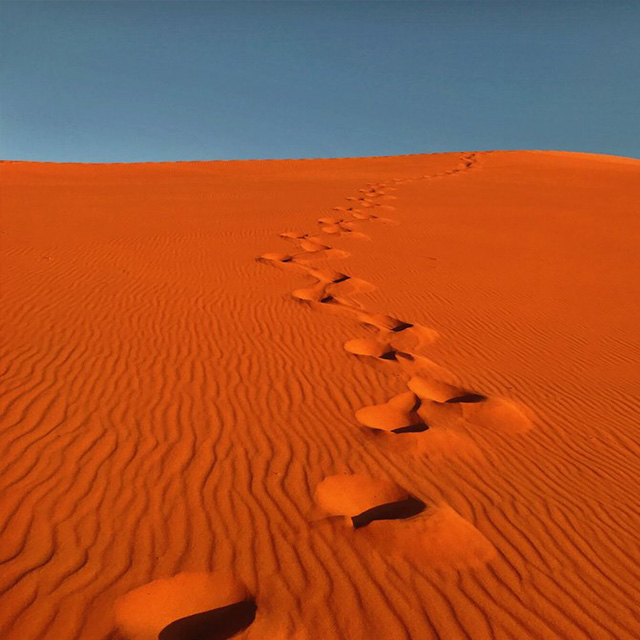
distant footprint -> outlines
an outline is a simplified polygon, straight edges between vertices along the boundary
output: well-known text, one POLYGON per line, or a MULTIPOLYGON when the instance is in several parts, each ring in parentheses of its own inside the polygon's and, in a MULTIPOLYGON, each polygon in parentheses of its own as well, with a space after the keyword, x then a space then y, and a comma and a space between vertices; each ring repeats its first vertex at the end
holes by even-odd
POLYGON ((259 261, 279 263, 288 263, 292 261, 294 257, 290 254, 280 253, 267 253, 262 255, 258 259, 259 261))
POLYGON ((372 213, 368 213, 355 210, 351 213, 353 217, 359 220, 372 220, 376 219, 377 216, 372 213))
POLYGON ((116 625, 128 640, 223 640, 232 637, 252 624, 257 612, 256 604, 244 585, 227 572, 208 573, 180 573, 168 578, 156 580, 131 591, 117 600, 115 606, 116 625))
POLYGON ((305 233, 296 231, 287 231, 280 234, 280 237, 287 239, 301 239, 305 238, 309 234, 305 233))
POLYGON ((321 243, 318 239, 312 238, 303 238, 299 243, 299 245, 304 251, 312 253, 330 250, 332 248, 321 243))

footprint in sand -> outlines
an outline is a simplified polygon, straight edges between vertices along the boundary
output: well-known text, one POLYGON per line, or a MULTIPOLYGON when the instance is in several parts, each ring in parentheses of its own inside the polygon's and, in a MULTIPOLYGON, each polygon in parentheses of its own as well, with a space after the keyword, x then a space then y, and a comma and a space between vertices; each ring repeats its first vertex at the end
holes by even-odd
POLYGON ((363 313, 358 316, 358 318, 362 323, 384 331, 397 332, 404 331, 414 326, 413 324, 403 321, 390 315, 378 314, 363 313))
POLYGON ((316 488, 316 501, 320 507, 330 515, 347 517, 355 529, 366 526, 375 520, 387 519, 400 519, 415 516, 425 508, 424 503, 411 495, 393 482, 381 479, 375 479, 362 474, 341 474, 325 478, 316 488))
POLYGON ((321 243, 319 239, 310 237, 308 238, 304 238, 299 242, 299 246, 305 251, 312 253, 328 250, 332 248, 328 246, 321 243))
POLYGON ((397 361, 397 353, 389 343, 380 341, 373 339, 354 339, 345 343, 344 347, 346 351, 355 355, 393 361, 397 361))
POLYGON ((352 215, 355 219, 359 220, 363 220, 367 221, 374 220, 378 217, 372 213, 368 213, 362 212, 358 210, 353 210, 352 215))
POLYGON ((331 235, 339 234, 343 231, 342 230, 341 226, 338 224, 330 224, 321 227, 322 232, 331 235))
POLYGON ((386 431, 397 434, 408 433, 419 433, 427 430, 428 426, 419 415, 418 411, 421 401, 412 391, 398 394, 386 403, 364 407, 355 412, 355 419, 361 424, 371 429, 386 431))
POLYGON ((405 321, 390 315, 363 312, 358 314, 357 318, 364 326, 378 330, 379 335, 384 337, 385 341, 389 342, 398 353, 403 353, 407 359, 411 359, 408 352, 435 341, 438 337, 438 333, 432 329, 405 321))
POLYGON ((289 254, 281 253, 277 253, 266 253, 262 255, 258 259, 259 261, 279 263, 288 263, 293 260, 293 256, 289 254))
POLYGON ((318 218, 317 222, 321 225, 337 225, 345 219, 341 216, 326 216, 324 217, 318 218))
POLYGON ((344 282, 350 279, 350 276, 341 272, 327 268, 321 268, 305 267, 307 273, 318 280, 327 283, 339 283, 344 282))
POLYGON ((328 270, 315 270, 307 267, 307 273, 318 280, 313 286, 296 289, 292 293, 292 297, 303 302, 313 302, 325 304, 339 305, 352 312, 358 312, 360 304, 350 298, 355 295, 372 291, 376 288, 366 281, 328 270))
POLYGON ((326 477, 316 488, 316 502, 328 515, 345 517, 353 529, 354 542, 368 543, 387 555, 400 555, 411 561, 438 570, 445 570, 482 567, 496 555, 495 548, 480 531, 448 505, 432 505, 428 507, 424 502, 389 480, 375 479, 363 474, 343 475, 326 477))
POLYGON ((168 578, 156 580, 131 591, 117 600, 115 606, 116 625, 127 640, 223 640, 234 636, 251 625, 256 617, 257 605, 245 586, 229 572, 180 573, 168 578))
POLYGON ((415 375, 408 381, 408 386, 422 401, 421 413, 427 419, 443 421, 450 420, 452 416, 459 417, 472 424, 507 433, 524 433, 533 427, 532 417, 525 407, 509 399, 497 397, 488 397, 425 375, 415 375))
POLYGON ((280 234, 280 237, 287 239, 299 240, 305 238, 309 235, 307 233, 295 231, 287 231, 280 234))

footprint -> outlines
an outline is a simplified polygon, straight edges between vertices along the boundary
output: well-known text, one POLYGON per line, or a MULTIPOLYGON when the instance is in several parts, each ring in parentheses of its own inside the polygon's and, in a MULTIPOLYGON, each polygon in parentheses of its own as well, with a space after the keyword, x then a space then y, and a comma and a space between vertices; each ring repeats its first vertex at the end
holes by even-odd
POLYGON ((424 510, 425 504, 420 500, 412 496, 398 485, 388 480, 377 479, 361 474, 346 475, 342 474, 325 478, 316 488, 316 501, 321 508, 332 516, 344 516, 350 519, 355 530, 364 527, 377 520, 398 520, 416 516, 424 510))
POLYGON ((452 416, 459 416, 471 424, 507 433, 524 433, 533 427, 533 419, 526 408, 509 399, 497 397, 488 397, 442 381, 435 378, 422 375, 415 375, 407 382, 408 386, 420 399, 430 401, 424 403, 420 410, 421 416, 432 424, 450 422, 452 416))
POLYGON ((448 505, 440 505, 427 508, 418 517, 408 520, 399 520, 395 522, 372 522, 362 533, 364 539, 368 539, 387 555, 400 554, 412 563, 419 563, 423 567, 444 571, 483 567, 497 555, 495 547, 476 527, 448 505))
POLYGON ((323 244, 314 238, 305 238, 300 241, 299 245, 304 251, 312 253, 323 251, 325 251, 332 248, 323 244))
POLYGON ((339 216, 326 216, 317 219, 318 224, 327 225, 336 225, 344 220, 339 216))
POLYGON ((332 235, 341 233, 342 230, 339 224, 330 224, 330 225, 326 225, 321 227, 321 230, 325 233, 332 235))
POLYGON ((156 580, 131 591, 117 600, 115 606, 116 625, 128 640, 221 640, 230 638, 249 626, 255 619, 257 608, 256 604, 246 587, 229 572, 208 573, 180 573, 168 578, 156 580))
POLYGON ((358 220, 372 220, 377 218, 377 216, 372 213, 367 213, 356 210, 354 210, 353 209, 352 216, 358 220))
POLYGON ((310 287, 296 289, 290 294, 297 300, 305 302, 321 302, 327 295, 324 283, 321 282, 310 287))
POLYGON ((269 262, 274 262, 287 263, 293 261, 293 256, 289 254, 279 253, 266 253, 259 257, 258 260, 269 262))
POLYGON ((408 433, 416 433, 425 431, 429 428, 417 412, 420 405, 420 400, 413 392, 409 391, 398 395, 385 403, 361 408, 355 413, 355 417, 358 422, 368 428, 390 432, 397 434, 408 433))
POLYGON ((368 293, 374 291, 376 287, 367 281, 357 278, 350 277, 328 283, 327 288, 327 292, 333 295, 342 297, 368 293))
POLYGON ((327 247, 329 248, 323 249, 308 250, 295 256, 296 262, 311 262, 317 259, 338 260, 348 258, 350 254, 346 251, 327 247))
POLYGON ((305 238, 309 234, 305 233, 296 231, 287 231, 280 234, 280 237, 287 239, 301 239, 305 238))
POLYGON ((396 355, 395 350, 388 343, 378 341, 374 339, 354 339, 345 343, 344 347, 346 351, 355 355, 370 357, 389 360, 396 360, 396 355))
POLYGON ((385 331, 396 332, 401 332, 414 326, 411 324, 389 315, 379 314, 373 314, 363 313, 358 316, 358 319, 365 324, 385 331))
POLYGON ((476 466, 482 463, 485 459, 483 452, 473 440, 460 429, 460 422, 452 422, 450 426, 445 426, 436 421, 427 423, 430 428, 425 432, 406 432, 400 437, 392 432, 370 430, 370 434, 378 446, 401 459, 414 458, 422 461, 428 460, 430 464, 437 464, 442 462, 461 461, 476 466))
POLYGON ((418 397, 422 399, 435 401, 441 403, 455 403, 478 402, 486 400, 485 396, 468 391, 458 386, 452 385, 432 377, 421 375, 416 375, 409 380, 407 385, 418 397))
POLYGON ((476 425, 507 433, 523 433, 533 428, 533 420, 528 411, 525 407, 509 399, 497 397, 490 397, 476 403, 460 405, 462 410, 462 415, 466 421, 476 425))
POLYGON ((341 272, 330 269, 322 269, 306 268, 308 274, 323 282, 330 283, 339 283, 344 282, 350 279, 351 277, 341 272))

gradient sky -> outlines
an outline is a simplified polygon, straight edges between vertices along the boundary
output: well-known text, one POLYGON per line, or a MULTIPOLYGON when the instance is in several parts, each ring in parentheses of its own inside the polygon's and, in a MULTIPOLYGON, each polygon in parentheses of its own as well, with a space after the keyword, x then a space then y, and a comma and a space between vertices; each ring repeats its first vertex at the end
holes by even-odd
POLYGON ((1 2, 0 157, 7 159, 96 162, 361 156, 486 149, 551 149, 640 156, 640 2, 544 0, 408 2, 399 1, 181 2, 1 2))

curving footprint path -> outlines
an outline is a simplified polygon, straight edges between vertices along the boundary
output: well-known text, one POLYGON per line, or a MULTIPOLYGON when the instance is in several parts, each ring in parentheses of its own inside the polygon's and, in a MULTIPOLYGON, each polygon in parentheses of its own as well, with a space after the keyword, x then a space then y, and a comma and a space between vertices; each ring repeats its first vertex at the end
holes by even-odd
MULTIPOLYGON (((378 405, 365 406, 356 411, 355 418, 360 425, 379 434, 379 444, 399 453, 412 450, 433 460, 458 456, 480 456, 480 452, 463 430, 470 427, 494 429, 509 433, 524 432, 533 426, 527 410, 510 400, 490 397, 459 385, 454 375, 419 353, 421 347, 434 341, 438 336, 434 330, 395 316, 368 311, 356 299, 358 294, 373 290, 373 285, 340 271, 312 266, 314 260, 345 258, 349 255, 326 244, 325 235, 364 239, 363 225, 398 223, 380 214, 393 211, 394 187, 418 180, 438 179, 473 169, 477 162, 476 153, 462 154, 458 169, 369 185, 358 190, 359 195, 345 198, 351 205, 334 207, 335 215, 318 217, 321 235, 296 231, 285 231, 279 235, 294 244, 295 250, 288 254, 264 253, 258 260, 285 269, 292 269, 312 279, 312 284, 292 291, 293 299, 319 309, 331 309, 351 317, 374 333, 374 337, 353 338, 345 343, 344 349, 355 357, 376 360, 396 369, 406 382, 407 390, 378 405)), ((479 531, 447 505, 433 506, 426 511, 424 503, 388 481, 355 476, 329 476, 317 487, 316 500, 328 514, 347 516, 357 530, 379 520, 408 520, 371 538, 383 548, 408 550, 438 568, 458 568, 481 565, 493 557, 496 551, 479 531), (451 552, 450 540, 456 540, 468 553, 451 552)))

